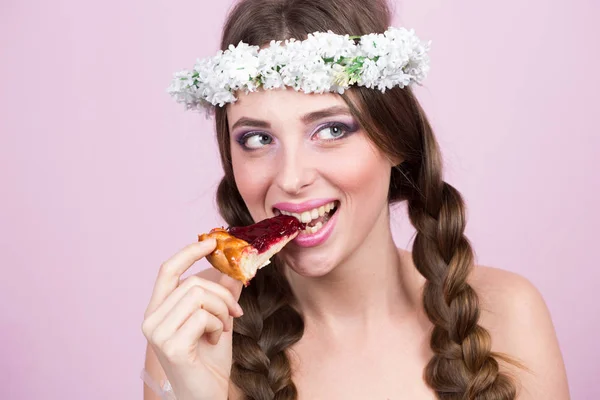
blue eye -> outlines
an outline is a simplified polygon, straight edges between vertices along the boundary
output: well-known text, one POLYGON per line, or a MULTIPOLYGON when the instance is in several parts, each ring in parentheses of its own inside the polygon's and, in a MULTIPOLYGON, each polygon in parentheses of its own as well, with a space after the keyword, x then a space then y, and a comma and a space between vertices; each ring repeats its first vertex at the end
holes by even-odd
POLYGON ((343 124, 339 123, 334 123, 321 128, 314 134, 318 136, 318 139, 326 141, 336 140, 341 138, 347 134, 350 129, 343 124))
POLYGON ((243 136, 238 142, 245 148, 252 150, 258 149, 267 145, 271 144, 273 139, 269 135, 262 133, 252 133, 243 136))

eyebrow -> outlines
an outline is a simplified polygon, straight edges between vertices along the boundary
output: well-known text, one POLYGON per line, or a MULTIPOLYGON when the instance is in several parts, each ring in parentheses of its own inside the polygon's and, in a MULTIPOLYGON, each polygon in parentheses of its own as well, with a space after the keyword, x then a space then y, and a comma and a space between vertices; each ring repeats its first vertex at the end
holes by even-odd
MULTIPOLYGON (((301 121, 305 124, 309 124, 321 119, 342 114, 347 115, 351 115, 350 111, 347 107, 341 106, 333 106, 328 108, 316 111, 306 114, 301 117, 301 121)), ((244 117, 242 117, 234 123, 231 129, 232 131, 241 126, 261 128, 267 129, 271 127, 270 123, 266 121, 244 117)))

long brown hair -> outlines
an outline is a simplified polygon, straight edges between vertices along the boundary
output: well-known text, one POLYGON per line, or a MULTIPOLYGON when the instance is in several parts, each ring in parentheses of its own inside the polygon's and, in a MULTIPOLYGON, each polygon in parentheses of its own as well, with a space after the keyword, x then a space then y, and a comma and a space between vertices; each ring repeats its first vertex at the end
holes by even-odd
MULTIPOLYGON (((430 342, 434 354, 424 372, 424 379, 440 399, 473 399, 500 400, 515 399, 516 385, 506 374, 500 373, 498 359, 505 358, 491 352, 490 334, 479 324, 480 310, 477 294, 466 281, 474 263, 473 251, 465 235, 465 216, 464 203, 458 191, 443 180, 440 151, 429 122, 410 88, 395 88, 384 93, 354 86, 343 98, 371 140, 391 159, 404 160, 393 168, 389 188, 389 204, 407 200, 409 217, 417 232, 413 247, 414 264, 426 280, 423 296, 424 308, 434 327, 430 342)), ((286 350, 302 337, 304 328, 303 318, 290 304, 292 292, 282 272, 283 264, 275 256, 273 266, 260 270, 250 286, 243 290, 240 301, 245 313, 234 324, 232 380, 248 399, 263 400, 293 400, 298 396, 286 350)), ((312 32, 330 30, 339 34, 359 35, 384 32, 390 24, 391 16, 385 0, 242 0, 232 10, 224 27, 221 48, 244 41, 248 44, 262 46, 273 40, 302 39, 312 32)), ((229 225, 244 225, 254 222, 236 186, 231 163, 230 143, 226 112, 223 108, 217 108, 215 118, 224 176, 217 191, 217 200, 221 214, 229 225)))

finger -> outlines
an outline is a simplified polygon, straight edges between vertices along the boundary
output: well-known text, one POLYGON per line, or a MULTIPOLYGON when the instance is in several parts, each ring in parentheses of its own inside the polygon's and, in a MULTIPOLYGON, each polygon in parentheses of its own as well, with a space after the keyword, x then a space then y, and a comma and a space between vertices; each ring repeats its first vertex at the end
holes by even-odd
POLYGON ((147 329, 151 331, 153 327, 159 325, 175 306, 192 288, 197 287, 202 288, 213 293, 221 298, 226 305, 230 314, 235 317, 240 317, 243 313, 241 308, 230 292, 225 288, 217 283, 206 280, 193 275, 184 280, 167 298, 153 313, 147 316, 147 329))
POLYGON ((192 346, 200 340, 204 336, 208 342, 214 345, 218 343, 223 331, 223 322, 205 310, 197 310, 182 326, 174 335, 172 339, 178 341, 188 348, 192 346))
POLYGON ((186 321, 182 327, 170 338, 157 348, 170 362, 183 362, 189 359, 190 353, 196 349, 198 341, 204 336, 212 344, 217 344, 222 332, 222 324, 220 320, 213 315, 204 310, 197 310, 186 321))
MULTIPOLYGON (((211 291, 220 296, 227 305, 232 315, 238 317, 242 315, 243 313, 237 302, 239 295, 237 298, 233 295, 229 289, 217 282, 212 281, 205 279, 200 278, 196 276, 190 276, 180 285, 183 286, 190 285, 190 287, 194 285, 199 285, 206 289, 211 291)), ((218 271, 219 274, 223 275, 218 271)))
POLYGON ((181 275, 191 267, 194 263, 212 252, 216 247, 216 240, 209 238, 199 242, 190 244, 174 255, 168 260, 162 264, 159 271, 148 307, 147 313, 151 312, 156 309, 179 284, 181 275))
POLYGON ((207 303, 205 311, 218 314, 220 317, 214 316, 222 321, 223 326, 230 330, 232 329, 232 322, 225 304, 216 296, 199 287, 193 287, 173 308, 165 318, 157 324, 155 328, 149 335, 151 343, 159 347, 166 343, 185 322, 192 315, 198 310, 204 308, 203 305, 207 303))
POLYGON ((170 327, 171 331, 170 333, 174 333, 196 310, 203 309, 215 316, 222 321, 225 330, 231 330, 232 324, 227 306, 222 299, 215 294, 198 286, 194 286, 186 294, 173 308, 164 319, 161 324, 170 327))
POLYGON ((243 283, 226 275, 221 273, 221 277, 218 282, 219 285, 227 289, 232 296, 236 300, 236 304, 240 297, 243 287, 243 283))

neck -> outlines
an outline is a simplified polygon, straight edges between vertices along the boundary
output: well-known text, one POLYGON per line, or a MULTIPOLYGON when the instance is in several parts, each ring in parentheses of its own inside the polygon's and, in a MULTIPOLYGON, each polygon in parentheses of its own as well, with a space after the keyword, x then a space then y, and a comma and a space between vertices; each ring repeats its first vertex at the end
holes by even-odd
POLYGON ((327 275, 318 277, 306 277, 298 275, 291 269, 287 268, 287 277, 294 293, 296 304, 308 323, 314 323, 322 327, 333 328, 346 327, 350 324, 367 327, 379 324, 382 320, 389 320, 391 315, 406 315, 414 310, 418 297, 413 291, 416 271, 399 252, 394 243, 389 224, 389 215, 386 209, 381 215, 371 232, 355 251, 327 275))

